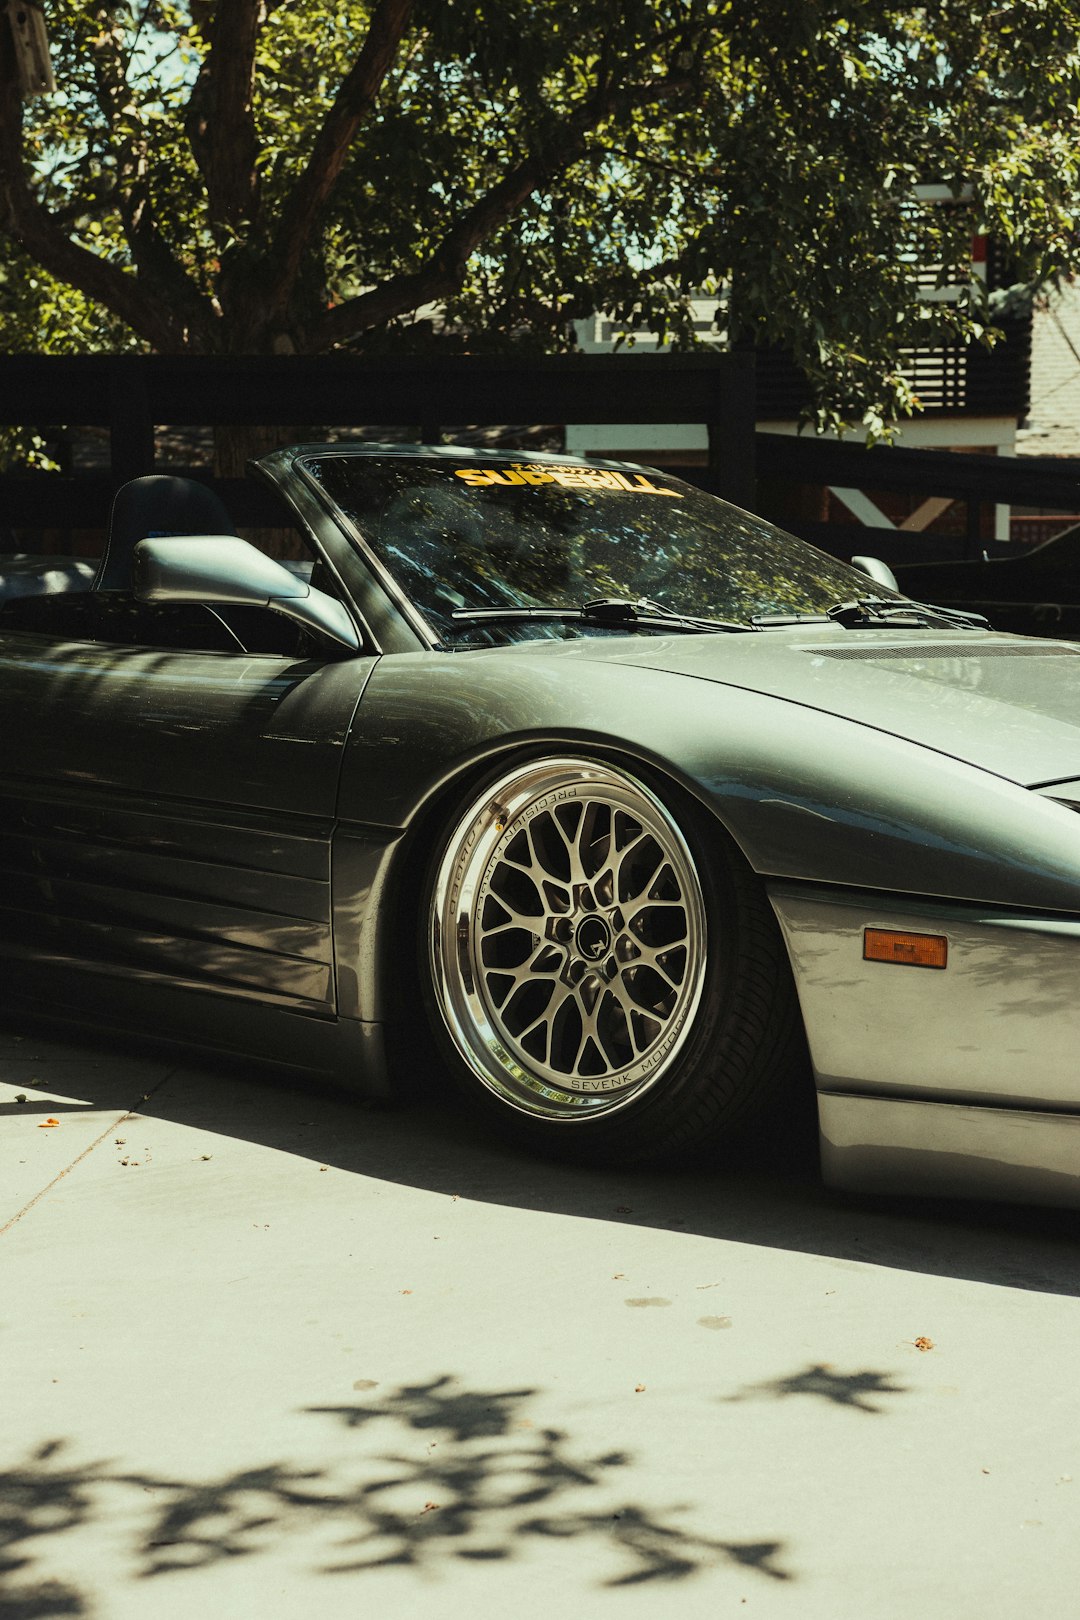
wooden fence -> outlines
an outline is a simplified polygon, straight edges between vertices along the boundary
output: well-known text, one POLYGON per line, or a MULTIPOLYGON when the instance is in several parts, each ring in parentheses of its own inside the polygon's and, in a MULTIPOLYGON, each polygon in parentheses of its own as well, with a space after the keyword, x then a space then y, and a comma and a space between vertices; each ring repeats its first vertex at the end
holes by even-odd
MULTIPOLYGON (((533 423, 698 423, 708 429, 708 464, 678 471, 749 510, 756 510, 756 468, 770 481, 947 497, 966 504, 964 532, 945 541, 930 533, 788 520, 788 525, 835 555, 874 551, 891 563, 979 555, 984 547, 979 521, 987 502, 1080 512, 1080 459, 1005 457, 860 445, 801 435, 755 433, 755 367, 752 353, 686 354, 362 359, 341 355, 305 357, 78 356, 0 355, 0 426, 95 426, 109 431, 109 475, 77 477, 43 474, 0 478, 0 524, 9 531, 101 528, 116 484, 154 469, 159 427, 304 424, 317 436, 319 428, 399 427, 424 441, 462 424, 533 423)), ((202 470, 196 474, 219 489, 240 525, 274 521, 274 509, 255 482, 213 480, 202 470)))
POLYGON ((963 504, 965 521, 959 532, 946 536, 895 528, 867 527, 851 522, 826 524, 787 519, 786 526, 838 557, 870 552, 894 564, 938 560, 966 560, 1008 553, 1009 545, 986 541, 981 523, 988 503, 1080 513, 1080 457, 1018 457, 880 446, 869 449, 858 443, 799 436, 761 433, 756 435, 758 467, 768 470, 769 479, 829 488, 854 488, 860 491, 947 498, 963 504))
MULTIPOLYGON (((751 505, 754 492, 754 363, 750 354, 620 355, 364 360, 346 356, 0 356, 0 426, 42 426, 65 424, 109 429, 110 477, 65 478, 55 475, 0 479, 0 521, 10 528, 94 528, 105 523, 112 490, 122 481, 154 470, 157 428, 167 426, 275 426, 302 422, 309 429, 383 426, 411 429, 419 441, 436 439, 442 429, 465 424, 530 423, 676 422, 706 425, 709 485, 740 505, 751 505)), ((237 479, 235 487, 207 478, 225 497, 239 523, 259 523, 267 517, 258 485, 237 479)))

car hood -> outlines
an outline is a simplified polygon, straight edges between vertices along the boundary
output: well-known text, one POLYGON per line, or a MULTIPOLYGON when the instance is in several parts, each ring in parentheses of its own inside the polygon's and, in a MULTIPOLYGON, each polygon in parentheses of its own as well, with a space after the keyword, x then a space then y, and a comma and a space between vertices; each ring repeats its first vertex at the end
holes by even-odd
POLYGON ((548 644, 568 655, 620 662, 768 695, 862 724, 938 751, 1028 787, 1080 776, 1080 646, 1063 642, 972 632, 842 630, 809 626, 750 634, 594 639, 548 644))

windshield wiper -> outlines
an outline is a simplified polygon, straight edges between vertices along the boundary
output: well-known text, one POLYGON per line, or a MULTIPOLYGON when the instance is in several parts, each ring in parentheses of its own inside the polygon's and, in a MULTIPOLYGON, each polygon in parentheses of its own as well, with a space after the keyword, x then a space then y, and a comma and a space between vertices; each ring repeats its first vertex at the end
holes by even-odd
POLYGON ((737 633, 752 632, 757 628, 754 624, 687 615, 645 598, 635 600, 611 597, 592 600, 577 607, 563 606, 502 607, 456 610, 450 615, 455 624, 477 625, 524 622, 588 623, 616 629, 660 628, 685 633, 720 632, 737 633))
POLYGON ((979 614, 904 599, 868 597, 859 598, 833 604, 826 611, 827 619, 848 628, 894 628, 931 627, 937 624, 969 629, 990 629, 989 621, 979 614))
POLYGON ((825 613, 811 613, 793 612, 791 613, 779 613, 759 614, 752 616, 751 623, 756 627, 764 630, 780 628, 788 628, 806 624, 829 625, 832 621, 825 613))

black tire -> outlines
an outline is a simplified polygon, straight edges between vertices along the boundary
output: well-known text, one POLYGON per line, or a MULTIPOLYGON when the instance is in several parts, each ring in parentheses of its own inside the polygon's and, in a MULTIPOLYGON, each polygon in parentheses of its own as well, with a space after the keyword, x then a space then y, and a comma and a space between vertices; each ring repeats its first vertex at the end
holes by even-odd
POLYGON ((597 760, 563 757, 521 762, 472 796, 430 865, 422 908, 420 971, 426 1009, 440 1055, 461 1094, 505 1135, 560 1156, 606 1163, 664 1162, 717 1151, 773 1111, 766 1132, 800 1109, 800 1088, 808 1085, 802 1025, 784 944, 761 884, 722 828, 698 806, 658 792, 640 776, 597 760))

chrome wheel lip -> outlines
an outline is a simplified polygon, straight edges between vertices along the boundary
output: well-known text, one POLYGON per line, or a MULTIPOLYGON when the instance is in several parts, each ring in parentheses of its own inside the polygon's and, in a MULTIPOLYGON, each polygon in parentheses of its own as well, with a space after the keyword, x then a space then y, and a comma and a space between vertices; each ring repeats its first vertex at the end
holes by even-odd
MULTIPOLYGON (((693 1026, 704 984, 707 940, 704 899, 694 859, 672 814, 650 788, 623 769, 599 761, 561 755, 515 766, 486 790, 454 827, 434 879, 429 922, 430 968, 439 1009, 456 1051, 482 1085, 512 1109, 553 1122, 582 1122, 623 1109, 659 1084, 669 1072, 693 1026), (624 1025, 635 1059, 619 1070, 599 1041, 595 1048, 612 1070, 595 1076, 558 1072, 523 1049, 488 992, 482 953, 486 937, 482 921, 494 874, 506 870, 505 853, 522 829, 557 806, 579 802, 607 807, 613 817, 620 811, 641 824, 675 877, 686 935, 674 948, 685 952, 683 972, 668 1012, 648 1018, 660 1025, 658 1035, 639 1052, 622 999, 624 1025)), ((588 891, 574 900, 569 937, 562 917, 538 917, 533 939, 539 949, 545 923, 565 963, 565 982, 572 994, 583 976, 598 986, 594 1007, 606 992, 605 974, 625 988, 624 968, 616 960, 618 945, 629 937, 617 904, 605 907, 588 891)), ((646 897, 638 909, 654 909, 646 897)), ((549 1031, 545 1051, 554 1042, 549 1031)))

